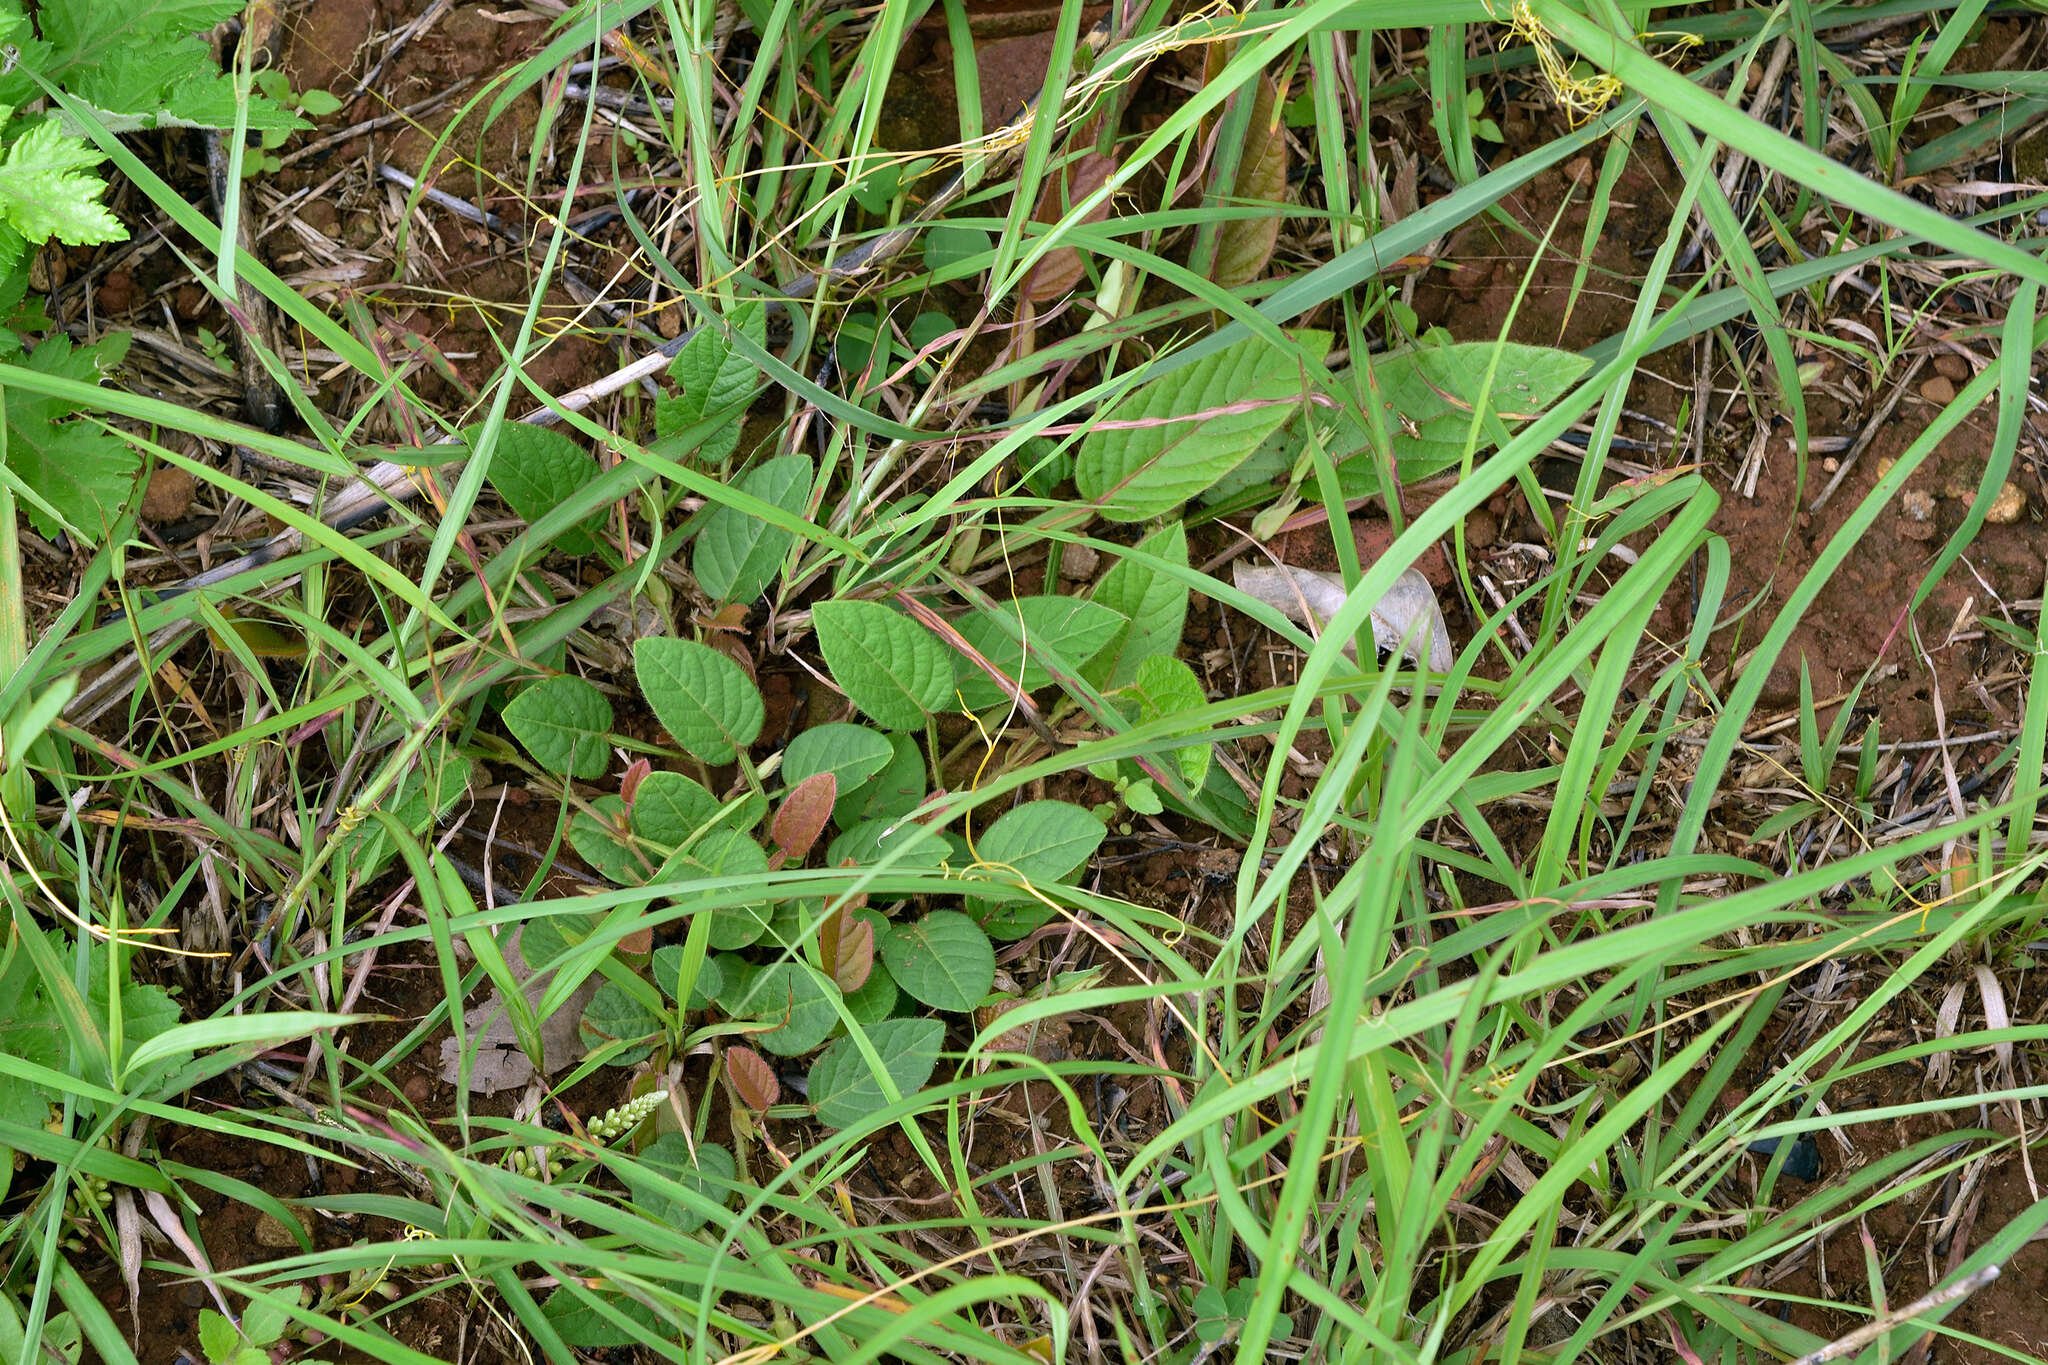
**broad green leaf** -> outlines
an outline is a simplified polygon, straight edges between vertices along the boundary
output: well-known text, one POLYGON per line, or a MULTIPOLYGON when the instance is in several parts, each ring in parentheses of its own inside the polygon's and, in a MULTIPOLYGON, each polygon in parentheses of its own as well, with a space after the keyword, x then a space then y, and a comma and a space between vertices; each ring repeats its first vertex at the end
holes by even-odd
MULTIPOLYGON (((975 840, 975 851, 982 863, 1016 872, 1026 882, 1044 885, 1064 882, 1087 863, 1106 835, 1105 826, 1089 810, 1065 801, 1047 799, 1030 802, 1003 814, 975 840)), ((974 899, 968 902, 968 910, 992 936, 1009 939, 1021 937, 1048 922, 1056 911, 1039 901, 991 902, 974 899)))
MULTIPOLYGON (((955 623, 962 637, 985 658, 1028 692, 1046 686, 1053 679, 1038 657, 1042 654, 1056 655, 1069 669, 1076 670, 1103 649, 1127 623, 1119 612, 1090 600, 1063 596, 1033 596, 998 605, 994 611, 979 609, 955 623)), ((1009 696, 976 664, 961 656, 955 661, 958 696, 969 711, 1006 704, 1009 696)))
MULTIPOLYGON (((831 1128, 851 1127, 891 1102, 854 1040, 841 1037, 817 1059, 809 1072, 807 1090, 819 1122, 831 1128)), ((898 1094, 907 1098, 922 1088, 935 1069, 946 1031, 941 1021, 931 1019, 888 1019, 870 1026, 867 1037, 898 1094)))
MULTIPOLYGON (((721 954, 708 954, 701 964, 686 1009, 697 1010, 706 1009, 723 992, 726 957, 721 954)), ((676 1002, 685 948, 680 944, 665 946, 656 950, 652 957, 651 971, 655 982, 669 1000, 676 1002)))
POLYGON ((828 772, 834 775, 841 802, 889 765, 894 752, 889 737, 867 727, 855 724, 831 722, 809 728, 795 737, 785 749, 780 774, 791 788, 812 776, 828 772))
POLYGON ((230 1319, 210 1309, 201 1309, 198 1320, 198 1334, 201 1348, 209 1362, 226 1362, 231 1360, 242 1345, 241 1334, 230 1319))
MULTIPOLYGON (((1101 577, 1091 599, 1123 615, 1129 623, 1081 670, 1085 679, 1102 691, 1128 684, 1143 659, 1176 651, 1184 633, 1189 594, 1188 586, 1177 578, 1127 558, 1121 558, 1101 577)), ((1177 520, 1157 530, 1138 543, 1136 550, 1184 568, 1188 563, 1186 531, 1177 520)))
POLYGON ((884 961, 899 987, 913 998, 933 1008, 961 1012, 978 1005, 993 985, 995 966, 993 949, 986 933, 963 913, 939 910, 909 924, 890 924, 879 945, 884 961))
POLYGON ((635 794, 631 815, 631 825, 634 835, 671 850, 682 844, 716 817, 721 805, 701 784, 683 774, 667 771, 655 771, 642 780, 635 794))
POLYGON ((834 1001, 840 994, 837 988, 807 964, 785 961, 768 965, 755 972, 731 1010, 737 1019, 769 1023, 768 1029, 749 1035, 747 1040, 777 1055, 794 1056, 807 1053, 825 1040, 839 1020, 834 1001))
MULTIPOLYGON (((729 1202, 737 1168, 733 1156, 726 1148, 711 1143, 692 1143, 688 1136, 679 1132, 660 1135, 621 1171, 630 1185, 636 1166, 666 1177, 718 1206, 729 1202)), ((635 1206, 648 1217, 681 1233, 694 1232, 704 1224, 708 1215, 692 1205, 642 1184, 636 1191, 635 1206)))
POLYGON ((708 764, 726 764, 757 738, 766 716, 759 690, 738 663, 710 647, 690 641, 659 637, 634 641, 635 672, 643 694, 655 716, 682 747, 708 764))
MULTIPOLYGON (((1254 337, 1139 386, 1103 416, 1104 422, 1082 437, 1074 476, 1080 493, 1113 521, 1136 521, 1169 513, 1229 472, 1300 409, 1308 381, 1294 355, 1254 337), (1205 417, 1196 415, 1249 404, 1249 409, 1205 417)), ((1319 360, 1332 341, 1327 332, 1305 331, 1289 334, 1308 355, 1319 360)))
MULTIPOLYGON (((669 378, 680 387, 677 396, 655 401, 656 435, 664 437, 684 430, 703 419, 744 400, 753 391, 758 372, 753 362, 737 350, 718 325, 705 325, 686 343, 669 369, 669 378)), ((704 467, 720 466, 737 449, 745 413, 736 410, 730 422, 705 440, 695 453, 695 462, 704 467)), ((765 308, 759 302, 740 303, 726 323, 758 345, 766 346, 765 308)))
MULTIPOLYGON (((569 1288, 557 1288, 542 1306, 543 1315, 567 1345, 585 1350, 629 1346, 641 1339, 569 1288)), ((665 1333, 664 1325, 652 1309, 625 1294, 610 1293, 596 1296, 620 1316, 641 1326, 647 1335, 658 1339, 665 1333)), ((682 1141, 682 1134, 669 1134, 678 1141, 682 1141)), ((692 1215, 701 1223, 703 1215, 692 1215)), ((671 1170, 663 1169, 662 1174, 672 1174, 671 1170)))
MULTIPOLYGON (((639 1000, 614 981, 605 981, 586 1006, 579 1025, 582 1042, 593 1052, 617 1041, 648 1039, 662 1032, 662 1021, 639 1000)), ((650 1053, 650 1047, 644 1043, 637 1043, 610 1056, 607 1060, 611 1065, 628 1066, 645 1059, 650 1053)))
POLYGON ((953 693, 953 660, 944 646, 916 623, 883 605, 865 601, 828 601, 813 607, 813 621, 822 653, 836 683, 858 707, 884 726, 900 730, 921 729, 930 713, 944 708, 953 693))
MULTIPOLYGON (((489 467, 489 481, 520 520, 531 524, 567 500, 600 473, 590 454, 559 431, 521 422, 507 422, 500 427, 489 467)), ((565 553, 578 556, 591 553, 597 546, 587 528, 596 524, 595 518, 558 535, 553 543, 565 553)), ((476 439, 476 428, 464 433, 473 447, 476 439)))
POLYGON ((1025 803, 999 816, 975 841, 975 850, 984 863, 1008 868, 1031 881, 1058 882, 1080 869, 1099 847, 1106 834, 1105 826, 1088 810, 1067 801, 1044 799, 1025 803))
POLYGON ((914 810, 925 798, 928 791, 927 770, 923 753, 913 737, 903 734, 888 735, 891 752, 885 766, 874 776, 850 792, 843 786, 834 810, 834 821, 841 829, 849 829, 863 820, 893 820, 914 810))
POLYGON ((603 776, 609 764, 608 738, 613 720, 612 706, 595 685, 576 677, 560 676, 542 680, 522 690, 503 711, 506 726, 545 771, 586 780, 603 776))
MULTIPOLYGON (((700 588, 715 601, 752 602, 773 582, 795 537, 792 532, 751 514, 722 504, 709 512, 693 546, 693 568, 700 588)), ((769 460, 748 473, 739 483, 741 490, 795 516, 802 517, 811 489, 813 466, 808 456, 790 455, 769 460)))
POLYGON ((893 1014, 899 995, 898 988, 884 966, 877 964, 863 984, 857 989, 845 995, 844 1002, 848 1013, 855 1022, 870 1029, 893 1014))
POLYGON ((989 233, 984 229, 939 223, 927 229, 924 237, 923 254, 927 269, 938 272, 975 257, 987 254, 992 250, 992 241, 989 233))
MULTIPOLYGON (((1141 662, 1131 685, 1123 691, 1139 700, 1139 723, 1149 723, 1207 706, 1208 700, 1200 682, 1186 663, 1174 656, 1155 656, 1141 662)), ((1212 760, 1208 743, 1197 743, 1174 749, 1174 757, 1183 780, 1191 791, 1199 789, 1206 778, 1212 760)))
MULTIPOLYGON (((1393 449, 1396 471, 1404 485, 1427 478, 1462 462, 1473 424, 1473 414, 1490 365, 1493 369, 1490 408, 1508 430, 1552 405, 1582 376, 1592 362, 1581 354, 1519 343, 1478 342, 1420 346, 1372 360, 1372 378, 1393 449)), ((1379 491, 1379 465, 1371 453, 1365 428, 1359 418, 1346 409, 1330 429, 1324 446, 1339 468, 1341 487, 1348 498, 1379 491)), ((1481 426, 1477 451, 1491 449, 1486 427, 1481 426)))
POLYGON ((598 875, 619 886, 637 886, 646 880, 650 870, 646 861, 625 842, 626 811, 624 801, 615 794, 607 794, 590 801, 591 810, 576 810, 570 817, 567 838, 572 850, 598 875))
POLYGON ((850 859, 854 866, 871 866, 887 855, 895 859, 891 865, 899 869, 934 869, 952 857, 954 847, 943 835, 926 825, 910 820, 878 818, 862 821, 836 836, 828 847, 826 862, 828 866, 840 866, 850 859))
MULTIPOLYGON (((767 856, 748 834, 723 827, 707 833, 686 852, 675 855, 661 868, 656 880, 663 881, 704 879, 730 885, 746 885, 759 879, 767 870, 767 856)), ((755 944, 768 929, 772 908, 763 902, 722 907, 708 912, 714 916, 708 946, 720 950, 732 950, 755 944)))

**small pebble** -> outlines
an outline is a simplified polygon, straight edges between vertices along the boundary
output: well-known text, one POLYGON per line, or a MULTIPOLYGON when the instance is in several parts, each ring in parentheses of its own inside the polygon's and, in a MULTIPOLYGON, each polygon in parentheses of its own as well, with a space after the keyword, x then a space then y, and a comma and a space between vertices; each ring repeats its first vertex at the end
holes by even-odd
POLYGON ((299 1241, 292 1231, 273 1215, 261 1214, 256 1221, 253 1230, 254 1240, 263 1246, 274 1249, 297 1249, 299 1241))
POLYGON ((1474 549, 1486 549, 1494 545, 1499 539, 1499 521, 1496 515, 1485 507, 1470 513, 1465 524, 1465 529, 1468 545, 1474 549))
POLYGON ((1919 388, 1920 395, 1930 402, 1944 406, 1952 401, 1956 395, 1954 385, 1946 378, 1938 375, 1923 382, 1919 388))
POLYGON ((179 317, 187 321, 195 320, 205 312, 210 302, 210 296, 204 288, 195 283, 179 287, 174 298, 174 308, 179 317))
POLYGON ((1059 575, 1062 580, 1073 582, 1093 581, 1100 563, 1100 553, 1089 546, 1070 543, 1061 548, 1059 575))
POLYGON ((1944 352, 1933 359, 1933 366, 1939 375, 1947 379, 1953 384, 1963 383, 1971 377, 1972 371, 1969 362, 1962 356, 1952 352, 1944 352))
POLYGON ((1909 489, 1902 494, 1901 504, 1905 517, 1912 522, 1927 522, 1932 519, 1935 509, 1935 500, 1933 495, 1923 490, 1909 489))
POLYGON ((2007 525, 2018 522, 2024 514, 2026 505, 2025 495, 2015 483, 2007 480, 1999 490, 1986 513, 1986 520, 1992 524, 2007 525))

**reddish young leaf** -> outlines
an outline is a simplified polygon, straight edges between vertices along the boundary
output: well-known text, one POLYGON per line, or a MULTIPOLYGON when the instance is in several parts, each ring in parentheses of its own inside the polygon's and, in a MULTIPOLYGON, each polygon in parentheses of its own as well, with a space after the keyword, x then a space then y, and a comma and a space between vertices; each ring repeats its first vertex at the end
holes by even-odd
POLYGON ((780 1084, 773 1067, 754 1050, 734 1045, 726 1050, 726 1065, 735 1092, 742 1102, 757 1112, 776 1104, 780 1096, 780 1084))
POLYGON ((818 931, 821 959, 826 970, 843 992, 852 992, 865 984, 873 968, 875 949, 873 925, 868 920, 855 918, 847 908, 841 908, 825 920, 818 931))
MULTIPOLYGON (((1072 204, 1098 191, 1117 167, 1116 158, 1098 153, 1084 156, 1072 167, 1047 181, 1033 215, 1038 222, 1052 223, 1061 219, 1072 204)), ((1063 245, 1047 253, 1031 268, 1022 285, 1024 297, 1030 302, 1044 302, 1061 297, 1076 287, 1084 277, 1083 260, 1079 248, 1063 245)), ((1085 223, 1101 222, 1108 216, 1111 201, 1106 200, 1087 216, 1085 223)))
POLYGON ((1233 218, 1222 225, 1212 273, 1218 283, 1230 288, 1257 278, 1264 271, 1274 252, 1280 227, 1288 173, 1288 145, 1277 88, 1271 77, 1260 76, 1231 198, 1240 206, 1272 205, 1271 212, 1252 218, 1233 218))
POLYGON ((626 806, 629 814, 640 785, 652 772, 650 761, 643 757, 634 759, 622 777, 619 794, 626 806))
POLYGON ((771 836, 794 859, 799 860, 809 851, 830 818, 836 797, 836 773, 826 770, 806 777, 787 793, 771 824, 771 836))

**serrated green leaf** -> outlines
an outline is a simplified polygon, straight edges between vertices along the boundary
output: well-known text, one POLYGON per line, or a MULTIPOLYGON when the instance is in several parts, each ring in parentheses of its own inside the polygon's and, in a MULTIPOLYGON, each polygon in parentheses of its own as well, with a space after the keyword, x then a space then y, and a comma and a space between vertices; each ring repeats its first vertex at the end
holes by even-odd
MULTIPOLYGON (((140 457, 123 441, 89 421, 69 420, 74 410, 69 403, 10 388, 6 391, 7 466, 56 516, 29 500, 22 507, 37 532, 53 539, 65 529, 88 545, 98 545, 133 488, 140 457)), ((76 349, 61 332, 46 339, 18 363, 38 373, 96 384, 126 351, 127 339, 76 349)))
MULTIPOLYGON (((1190 590, 1182 580, 1125 557, 1113 564, 1094 588, 1091 599, 1123 615, 1128 622, 1082 670, 1083 676, 1100 691, 1118 688, 1129 682, 1142 659, 1176 651, 1184 631, 1190 590)), ((1186 532, 1177 520, 1157 530, 1138 543, 1135 550, 1183 567, 1188 563, 1186 532)))
MULTIPOLYGON (((531 524, 571 497, 600 472, 590 454, 557 430, 512 421, 501 425, 489 465, 489 481, 519 519, 531 524)), ((557 536, 553 544, 568 555, 586 555, 597 547, 588 529, 598 521, 594 518, 557 536)), ((476 428, 464 434, 473 448, 476 437, 476 428)))
POLYGON ((635 794, 631 814, 631 827, 636 836, 670 849, 683 843, 717 816, 721 804, 700 784, 679 772, 656 771, 642 780, 635 794))
POLYGON ((611 704, 595 686, 580 678, 561 676, 542 680, 522 690, 502 712, 508 729, 544 770, 586 780, 604 775, 609 763, 608 739, 614 718, 611 704))
MULTIPOLYGON (((1145 660, 1139 665, 1132 683, 1124 691, 1138 700, 1140 723, 1148 723, 1198 709, 1208 704, 1204 689, 1190 667, 1176 656, 1160 655, 1145 660)), ((1190 790, 1198 790, 1206 779, 1211 759, 1210 746, 1204 742, 1175 748, 1174 757, 1183 780, 1190 790)))
POLYGON ((807 964, 784 961, 767 965, 753 974, 732 1010, 736 1018, 767 1023, 769 1028, 749 1035, 747 1040, 779 1056, 803 1055, 822 1043, 839 1021, 835 1002, 840 994, 836 986, 807 964))
POLYGON ((202 1351, 212 1365, 224 1365, 231 1360, 241 1345, 241 1334, 230 1319, 210 1309, 201 1309, 198 1321, 198 1336, 202 1351))
MULTIPOLYGON (((758 372, 753 362, 737 351, 719 326, 704 326, 687 342, 669 369, 669 378, 679 386, 678 396, 657 400, 655 407, 656 434, 663 437, 679 432, 729 406, 744 400, 753 390, 758 372)), ((695 452, 695 460, 702 466, 718 466, 733 454, 740 438, 744 413, 736 412, 731 421, 705 440, 695 452)), ((765 310, 759 302, 739 304, 727 323, 762 347, 766 344, 765 310)))
MULTIPOLYGON (((963 639, 1005 674, 1031 692, 1053 681, 1040 656, 1056 657, 1068 669, 1077 671, 1107 645, 1128 622, 1121 613, 1094 601, 1067 596, 1033 596, 998 605, 995 612, 979 609, 955 623, 963 639)), ((956 659, 956 688, 967 710, 978 710, 1007 703, 1008 695, 978 666, 964 657, 956 659)))
MULTIPOLYGON (((1077 489, 1111 521, 1136 521, 1169 513, 1229 472, 1299 410, 1307 382, 1296 356, 1259 338, 1250 338, 1138 387, 1103 417, 1120 425, 1094 427, 1081 439, 1075 474, 1077 489), (1250 409, 1201 418, 1193 415, 1247 403, 1250 409)), ((1327 332, 1305 331, 1289 334, 1305 353, 1318 359, 1329 350, 1331 338, 1327 332)))
MULTIPOLYGON (((631 1185, 634 1166, 644 1167, 707 1199, 713 1206, 728 1204, 737 1169, 732 1153, 717 1144, 695 1143, 684 1133, 666 1133, 652 1141, 622 1173, 631 1185)), ((647 1216, 681 1233, 695 1232, 708 1218, 699 1208, 643 1184, 636 1191, 635 1205, 647 1216)))
POLYGON ((635 672, 644 697, 662 725, 687 750, 709 764, 728 763, 757 738, 766 715, 760 691, 736 662, 710 647, 690 641, 659 637, 634 641, 635 672))
POLYGON ((899 730, 921 729, 930 713, 943 708, 953 693, 952 658, 943 645, 916 623, 878 603, 862 601, 819 602, 813 609, 813 623, 822 653, 836 683, 857 706, 882 725, 899 730))
MULTIPOLYGON (((816 1061, 809 1072, 807 1090, 819 1122, 831 1128, 850 1128, 891 1101, 853 1039, 843 1038, 834 1042, 816 1061)), ((918 1092, 929 1079, 936 1066, 944 1038, 944 1024, 932 1019, 892 1019, 879 1022, 868 1029, 868 1038, 897 1093, 905 1098, 918 1092)))
POLYGON ((994 951, 986 933, 963 913, 940 910, 911 923, 890 925, 879 945, 883 959, 898 986, 911 997, 932 1008, 961 1012, 973 1008, 987 995, 993 983, 995 967, 994 951))
POLYGON ((32 243, 54 238, 70 246, 124 240, 128 234, 115 216, 98 202, 107 185, 92 169, 105 158, 89 144, 67 135, 55 120, 39 120, 13 142, 0 162, 0 216, 32 243))
MULTIPOLYGON (((592 1051, 607 1047, 616 1041, 647 1039, 659 1034, 663 1027, 660 1019, 639 1000, 616 982, 606 981, 589 1001, 578 1025, 584 1045, 592 1051)), ((645 1059, 652 1051, 648 1045, 637 1042, 609 1056, 606 1060, 610 1065, 629 1066, 645 1059)))
MULTIPOLYGON (((752 602, 773 582, 796 536, 790 531, 737 508, 719 505, 709 512, 693 546, 693 569, 701 589, 715 601, 752 602)), ((813 466, 808 456, 790 455, 771 459, 749 472, 739 483, 741 490, 797 517, 801 517, 812 486, 813 466)))

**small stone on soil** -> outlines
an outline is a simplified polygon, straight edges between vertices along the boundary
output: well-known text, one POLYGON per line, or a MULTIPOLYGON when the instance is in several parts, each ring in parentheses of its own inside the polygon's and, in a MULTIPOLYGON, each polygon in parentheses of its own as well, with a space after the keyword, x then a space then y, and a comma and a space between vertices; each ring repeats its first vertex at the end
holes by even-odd
POLYGON ((299 1240, 286 1225, 274 1216, 266 1213, 258 1216, 253 1228, 253 1236, 258 1243, 268 1248, 279 1249, 289 1248, 296 1249, 299 1245, 299 1240))
POLYGON ((1963 357, 1952 352, 1945 352, 1933 358, 1933 366, 1938 374, 1953 383, 1962 383, 1969 379, 1972 373, 1969 362, 1963 357))
POLYGON ((2026 505, 2025 495, 2015 483, 2008 481, 2002 485, 1986 513, 1986 520, 1992 524, 2007 525, 2018 522, 2024 514, 2026 505))
POLYGON ((1099 567, 1100 554, 1091 547, 1078 544, 1066 544, 1061 548, 1059 574, 1062 581, 1081 582, 1093 580, 1099 567))
POLYGON ((1906 519, 1915 522, 1926 522, 1932 519, 1935 509, 1935 500, 1932 494, 1916 489, 1908 489, 1902 494, 1901 505, 1906 519))
POLYGON ((1930 402, 1944 406, 1952 401, 1956 395, 1954 385, 1946 378, 1938 375, 1920 384, 1919 391, 1921 396, 1930 402))
POLYGON ((1481 507, 1469 515, 1464 526, 1468 545, 1475 549, 1486 549, 1495 544, 1499 537, 1499 520, 1492 512, 1481 507))

